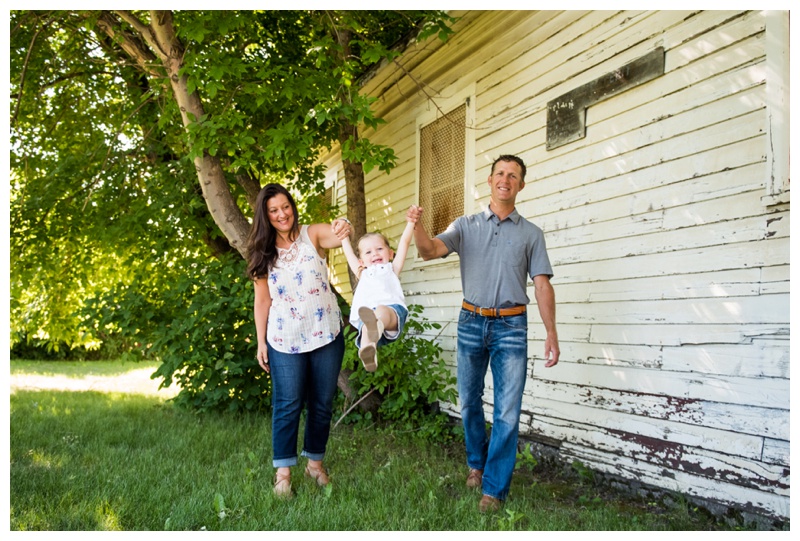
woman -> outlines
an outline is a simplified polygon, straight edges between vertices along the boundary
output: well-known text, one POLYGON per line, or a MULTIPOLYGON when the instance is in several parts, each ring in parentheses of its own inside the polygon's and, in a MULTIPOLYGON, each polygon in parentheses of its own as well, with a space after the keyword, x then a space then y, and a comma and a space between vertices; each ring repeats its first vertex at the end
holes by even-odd
POLYGON ((290 467, 297 464, 297 441, 300 418, 304 405, 307 411, 302 455, 309 459, 304 472, 322 486, 329 484, 328 475, 322 463, 329 435, 333 401, 344 352, 341 316, 336 299, 329 284, 324 250, 341 246, 341 239, 350 235, 350 223, 344 219, 334 220, 332 224, 299 225, 297 221, 297 207, 290 193, 280 184, 267 184, 257 198, 254 220, 248 242, 248 275, 254 280, 255 294, 254 313, 258 344, 257 361, 272 377, 272 396, 273 466, 277 468, 274 493, 279 496, 291 496, 290 467))

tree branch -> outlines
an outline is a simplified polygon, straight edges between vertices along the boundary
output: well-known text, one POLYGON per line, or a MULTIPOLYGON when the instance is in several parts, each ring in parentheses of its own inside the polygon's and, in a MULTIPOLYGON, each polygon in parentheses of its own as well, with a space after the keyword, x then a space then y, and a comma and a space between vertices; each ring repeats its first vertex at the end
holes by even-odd
POLYGON ((163 11, 151 10, 151 26, 148 30, 150 31, 155 46, 160 54, 161 59, 165 66, 172 60, 178 60, 182 65, 184 52, 183 46, 177 38, 174 29, 172 14, 170 11, 163 11))
POLYGON ((150 47, 156 51, 156 54, 163 53, 157 56, 163 61, 165 60, 166 54, 160 47, 159 43, 158 43, 151 27, 143 23, 128 10, 115 10, 115 13, 123 20, 133 27, 133 28, 150 47))
POLYGON ((236 175, 236 180, 244 190, 249 204, 255 210, 257 197, 261 189, 260 182, 256 179, 248 172, 245 171, 236 175))
POLYGON ((25 80, 29 62, 36 41, 41 31, 49 26, 55 18, 51 17, 48 21, 43 24, 37 29, 32 38, 26 54, 26 57, 21 71, 18 96, 14 111, 11 120, 11 126, 15 125, 18 117, 22 99, 25 80))
POLYGON ((377 388, 373 388, 352 405, 337 421, 333 426, 332 429, 335 429, 344 418, 357 406, 364 400, 372 394, 377 388))
POLYGON ((98 18, 97 25, 100 30, 111 38, 117 41, 122 49, 148 74, 156 78, 164 76, 159 70, 155 68, 157 59, 155 54, 142 42, 143 35, 137 35, 130 32, 126 32, 119 28, 120 21, 113 16, 110 12, 104 11, 98 18))

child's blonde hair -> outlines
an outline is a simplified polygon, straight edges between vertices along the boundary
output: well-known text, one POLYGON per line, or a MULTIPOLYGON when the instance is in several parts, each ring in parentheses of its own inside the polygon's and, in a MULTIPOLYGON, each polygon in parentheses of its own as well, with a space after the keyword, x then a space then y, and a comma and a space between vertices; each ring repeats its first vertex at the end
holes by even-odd
POLYGON ((360 243, 364 240, 369 238, 376 237, 382 239, 388 249, 393 250, 386 236, 381 233, 375 232, 368 232, 359 238, 356 244, 357 254, 356 254, 360 259, 361 255, 360 243))

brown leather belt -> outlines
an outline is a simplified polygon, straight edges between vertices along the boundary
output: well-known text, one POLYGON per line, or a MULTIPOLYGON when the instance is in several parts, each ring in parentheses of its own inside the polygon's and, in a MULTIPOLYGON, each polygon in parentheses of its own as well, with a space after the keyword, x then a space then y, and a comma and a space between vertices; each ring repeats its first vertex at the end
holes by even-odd
POLYGON ((463 308, 469 311, 484 317, 500 317, 520 315, 526 313, 526 305, 520 305, 508 308, 484 308, 475 306, 465 300, 461 303, 463 308))

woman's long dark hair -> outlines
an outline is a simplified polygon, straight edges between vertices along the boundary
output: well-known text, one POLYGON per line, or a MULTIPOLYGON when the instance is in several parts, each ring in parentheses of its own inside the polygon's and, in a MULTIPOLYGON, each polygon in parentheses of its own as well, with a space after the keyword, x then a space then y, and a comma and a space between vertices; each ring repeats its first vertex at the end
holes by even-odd
POLYGON ((277 238, 277 233, 275 229, 270 223, 266 206, 269 200, 277 195, 282 194, 286 196, 291 206, 294 216, 291 238, 296 239, 299 235, 300 228, 297 207, 294 199, 287 189, 279 184, 271 183, 263 187, 257 198, 253 222, 247 243, 247 259, 248 263, 247 276, 254 280, 266 276, 274 266, 278 256, 278 252, 276 244, 277 238))

